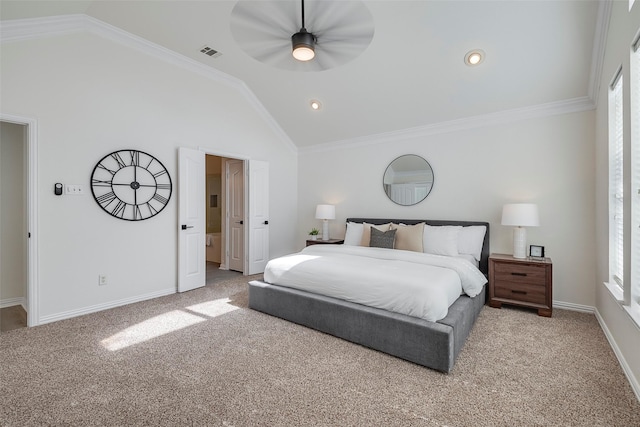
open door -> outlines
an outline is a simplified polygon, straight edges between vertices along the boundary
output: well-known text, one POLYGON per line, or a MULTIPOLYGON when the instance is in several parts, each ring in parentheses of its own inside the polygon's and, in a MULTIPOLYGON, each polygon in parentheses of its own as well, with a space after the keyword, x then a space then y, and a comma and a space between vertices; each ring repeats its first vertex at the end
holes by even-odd
POLYGON ((266 265, 269 260, 269 167, 268 163, 263 161, 249 160, 248 163, 249 170, 248 201, 249 212, 248 219, 248 246, 249 250, 248 259, 248 267, 245 271, 250 275, 264 272, 266 265))
POLYGON ((227 227, 228 269, 244 273, 245 269, 245 208, 244 193, 245 195, 244 164, 243 160, 228 160, 226 163, 227 190, 226 207, 227 227))
POLYGON ((201 151, 180 147, 179 151, 178 176, 178 197, 179 201, 178 226, 179 237, 178 291, 182 292, 205 286, 206 282, 205 239, 205 153, 201 151))

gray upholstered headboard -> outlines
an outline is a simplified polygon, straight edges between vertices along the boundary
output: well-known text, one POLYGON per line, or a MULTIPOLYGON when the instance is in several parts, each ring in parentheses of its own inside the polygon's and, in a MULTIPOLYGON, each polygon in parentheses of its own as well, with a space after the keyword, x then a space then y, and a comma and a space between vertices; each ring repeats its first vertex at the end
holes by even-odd
POLYGON ((385 224, 391 222, 398 224, 399 223, 410 225, 412 225, 423 222, 429 225, 435 226, 452 225, 464 226, 481 225, 486 226, 486 233, 485 233, 479 266, 480 271, 486 276, 488 276, 488 260, 490 253, 490 228, 488 222, 472 221, 439 220, 405 219, 370 218, 369 218, 347 218, 347 222, 351 222, 360 223, 364 222, 376 225, 385 224))

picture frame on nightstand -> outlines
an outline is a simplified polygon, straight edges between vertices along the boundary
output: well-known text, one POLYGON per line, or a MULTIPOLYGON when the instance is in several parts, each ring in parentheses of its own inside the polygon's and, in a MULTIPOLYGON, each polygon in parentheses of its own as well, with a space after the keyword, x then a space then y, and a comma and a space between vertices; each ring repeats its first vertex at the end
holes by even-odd
POLYGON ((534 245, 530 245, 530 254, 529 254, 532 259, 542 260, 545 256, 545 250, 544 246, 534 245))

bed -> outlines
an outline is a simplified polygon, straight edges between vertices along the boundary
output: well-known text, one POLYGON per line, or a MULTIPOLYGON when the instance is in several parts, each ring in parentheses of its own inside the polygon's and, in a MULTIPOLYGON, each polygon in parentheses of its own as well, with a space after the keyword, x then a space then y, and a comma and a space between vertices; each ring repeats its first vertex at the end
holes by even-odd
MULTIPOLYGON (((433 369, 447 373, 451 372, 458 356, 486 300, 486 285, 482 286, 475 296, 461 295, 449 306, 445 316, 436 321, 374 307, 296 288, 269 283, 265 280, 249 281, 249 308, 287 320, 433 369)), ((373 218, 348 218, 346 224, 372 224, 378 226, 389 223, 401 224, 409 226, 424 223, 433 228, 445 229, 439 226, 461 226, 468 230, 482 226, 486 228, 477 256, 477 267, 486 279, 488 272, 489 242, 489 226, 488 222, 429 220, 408 220, 373 218)))

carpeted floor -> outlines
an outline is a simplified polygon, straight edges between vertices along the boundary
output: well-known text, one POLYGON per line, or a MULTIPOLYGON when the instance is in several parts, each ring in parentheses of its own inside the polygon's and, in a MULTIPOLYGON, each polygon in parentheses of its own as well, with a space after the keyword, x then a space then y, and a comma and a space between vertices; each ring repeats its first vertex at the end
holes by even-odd
POLYGON ((27 326, 27 313, 21 305, 12 306, 0 309, 0 332, 5 332, 7 331, 25 327, 27 326))
POLYGON ((445 375, 252 310, 247 309, 246 276, 195 290, 42 326, 5 332, 0 337, 0 426, 64 425, 69 426, 373 426, 640 426, 640 406, 593 315, 560 310, 550 320, 524 310, 484 308, 451 374, 445 375))

